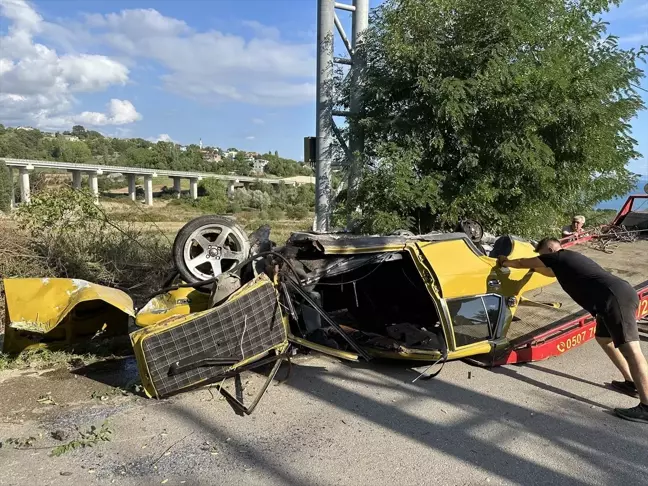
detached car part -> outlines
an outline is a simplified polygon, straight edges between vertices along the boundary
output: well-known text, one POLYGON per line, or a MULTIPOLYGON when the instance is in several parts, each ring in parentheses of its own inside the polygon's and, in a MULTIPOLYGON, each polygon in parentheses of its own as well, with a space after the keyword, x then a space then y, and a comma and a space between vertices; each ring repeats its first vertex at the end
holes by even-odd
POLYGON ((3 344, 3 351, 12 355, 27 349, 45 348, 54 349, 90 340, 96 337, 109 337, 127 334, 129 321, 135 314, 131 297, 119 290, 95 284, 79 279, 51 278, 4 279, 5 308, 5 332, 3 344))
POLYGON ((187 223, 178 233, 173 244, 173 261, 182 279, 189 283, 195 283, 213 278, 235 267, 250 256, 250 243, 242 228, 231 219, 225 217, 210 215, 196 218, 187 223))
POLYGON ((238 368, 245 366, 249 368, 252 364, 272 355, 282 356, 289 346, 286 329, 278 302, 277 292, 272 282, 266 275, 262 274, 236 291, 222 304, 206 310, 185 315, 173 315, 132 333, 131 339, 144 389, 148 396, 165 397, 178 392, 221 380, 235 373, 238 368))

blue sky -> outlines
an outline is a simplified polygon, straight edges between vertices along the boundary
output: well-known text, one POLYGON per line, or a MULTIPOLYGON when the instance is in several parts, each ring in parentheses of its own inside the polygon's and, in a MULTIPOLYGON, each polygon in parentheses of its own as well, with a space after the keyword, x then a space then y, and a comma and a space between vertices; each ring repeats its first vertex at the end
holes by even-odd
MULTIPOLYGON (((196 143, 201 137, 204 144, 266 152, 278 150, 281 155, 301 159, 304 137, 315 133, 314 101, 317 0, 35 0, 0 0, 0 66, 0 122, 10 125, 23 124, 49 129, 66 129, 76 122, 110 135, 173 140, 183 144, 196 143)), ((629 0, 606 16, 612 33, 619 36, 624 48, 648 43, 648 0, 629 0)), ((648 114, 644 112, 632 125, 641 152, 648 155, 648 114)), ((633 171, 648 174, 647 160, 632 164, 633 171)), ((337 11, 343 22, 350 14, 337 11)), ((371 0, 371 8, 381 1, 371 0)))

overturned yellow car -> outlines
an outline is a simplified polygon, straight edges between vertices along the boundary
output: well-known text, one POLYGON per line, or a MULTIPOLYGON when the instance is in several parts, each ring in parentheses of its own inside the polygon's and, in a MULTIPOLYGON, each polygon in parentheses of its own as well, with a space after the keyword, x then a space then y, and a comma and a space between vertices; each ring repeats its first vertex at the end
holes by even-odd
POLYGON ((280 249, 269 240, 269 229, 261 229, 248 239, 235 224, 221 217, 201 217, 188 223, 179 233, 174 246, 174 258, 182 283, 156 293, 138 312, 126 292, 73 279, 5 279, 6 317, 4 352, 16 353, 29 348, 63 346, 94 337, 124 334, 129 331, 144 388, 149 396, 161 397, 220 380, 257 365, 275 362, 273 376, 291 344, 350 360, 384 358, 434 362, 476 356, 488 356, 511 346, 507 335, 519 305, 551 306, 524 300, 523 293, 551 284, 556 280, 536 272, 498 268, 495 258, 502 253, 514 259, 534 255, 533 243, 504 235, 488 250, 465 233, 436 233, 424 235, 358 236, 343 234, 294 233, 280 249))

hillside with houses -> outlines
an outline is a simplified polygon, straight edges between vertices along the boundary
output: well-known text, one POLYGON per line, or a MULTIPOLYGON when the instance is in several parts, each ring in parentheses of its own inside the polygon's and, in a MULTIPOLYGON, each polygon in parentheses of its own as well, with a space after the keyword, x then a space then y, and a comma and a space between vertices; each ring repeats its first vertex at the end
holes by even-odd
POLYGON ((122 138, 106 136, 94 130, 88 130, 79 125, 72 127, 71 131, 49 132, 26 126, 6 127, 0 124, 0 157, 6 157, 67 162, 99 164, 174 170, 212 172, 220 174, 253 175, 268 177, 283 177, 312 176, 313 172, 311 167, 295 160, 281 157, 278 152, 262 154, 230 147, 226 149, 203 145, 201 140, 198 144, 183 145, 169 140, 152 141, 140 138, 122 138))

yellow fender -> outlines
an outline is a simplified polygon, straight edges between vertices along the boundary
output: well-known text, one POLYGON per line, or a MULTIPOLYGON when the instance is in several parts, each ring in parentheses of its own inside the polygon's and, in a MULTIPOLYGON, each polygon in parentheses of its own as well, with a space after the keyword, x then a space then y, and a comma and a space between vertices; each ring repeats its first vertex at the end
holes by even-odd
POLYGON ((6 314, 3 351, 10 354, 19 353, 24 350, 43 347, 52 348, 63 346, 82 340, 88 340, 99 334, 106 336, 127 335, 129 318, 135 316, 133 301, 125 292, 77 279, 49 278, 29 278, 27 279, 4 279, 6 314))

